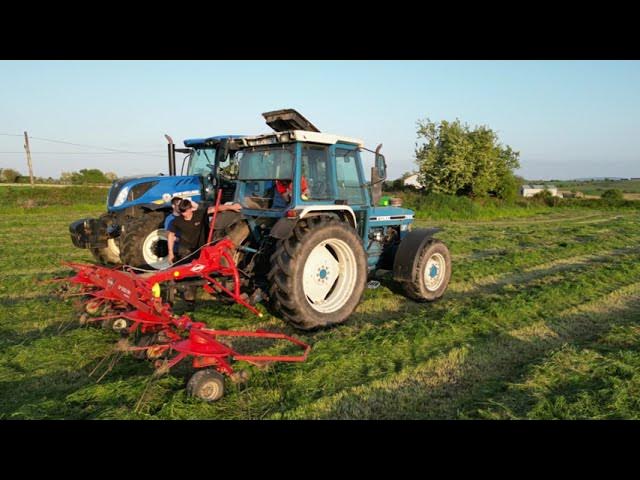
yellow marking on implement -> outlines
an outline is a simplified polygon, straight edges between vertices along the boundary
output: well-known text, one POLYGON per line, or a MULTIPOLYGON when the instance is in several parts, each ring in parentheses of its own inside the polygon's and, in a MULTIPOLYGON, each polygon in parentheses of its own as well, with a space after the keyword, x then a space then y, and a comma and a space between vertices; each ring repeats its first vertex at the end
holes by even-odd
POLYGON ((161 291, 159 283, 155 283, 152 287, 152 295, 157 298, 160 297, 161 291))

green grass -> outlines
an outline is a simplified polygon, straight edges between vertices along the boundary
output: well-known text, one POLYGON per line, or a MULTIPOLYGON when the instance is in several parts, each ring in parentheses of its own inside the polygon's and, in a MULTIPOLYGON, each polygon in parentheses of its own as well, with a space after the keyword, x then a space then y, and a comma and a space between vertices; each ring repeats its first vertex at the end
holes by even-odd
MULTIPOLYGON (((321 418, 406 419, 457 418, 640 418, 640 395, 640 213, 635 208, 555 207, 537 206, 529 210, 515 206, 480 207, 467 221, 449 217, 417 220, 418 226, 442 226, 438 236, 448 244, 453 256, 453 274, 449 290, 441 301, 424 305, 407 300, 386 276, 376 290, 367 290, 360 306, 345 324, 331 330, 301 334, 270 315, 258 320, 237 306, 221 306, 201 298, 192 317, 218 328, 273 329, 297 336, 314 346, 307 362, 300 364, 275 364, 265 370, 239 364, 251 374, 248 383, 239 386, 229 383, 225 398, 212 405, 185 396, 186 368, 152 381, 152 366, 124 355, 100 381, 111 357, 99 364, 112 350, 117 335, 77 325, 77 310, 72 300, 56 296, 56 285, 45 281, 68 273, 61 260, 92 261, 89 251, 73 248, 68 235, 68 224, 75 219, 102 214, 105 192, 82 194, 83 190, 44 195, 40 207, 20 205, 30 199, 0 187, 4 207, 0 208, 0 379, 0 419, 40 418, 239 419, 321 418)), ((258 351, 285 351, 285 347, 257 345, 258 351)))
POLYGON ((600 195, 605 191, 609 189, 617 189, 622 191, 625 193, 640 193, 640 180, 636 179, 637 180, 621 180, 617 181, 611 180, 581 181, 565 181, 553 182, 553 184, 559 188, 567 190, 575 190, 580 191, 588 195, 600 195))

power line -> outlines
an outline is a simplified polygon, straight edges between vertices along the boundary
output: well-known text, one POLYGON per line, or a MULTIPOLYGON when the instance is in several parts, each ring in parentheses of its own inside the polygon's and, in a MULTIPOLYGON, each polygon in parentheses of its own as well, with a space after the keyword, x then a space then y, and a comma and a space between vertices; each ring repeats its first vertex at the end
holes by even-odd
MULTIPOLYGON (((83 144, 78 144, 76 143, 59 140, 50 139, 41 137, 29 136, 30 139, 45 141, 54 143, 65 144, 76 146, 84 148, 89 148, 105 150, 116 153, 124 153, 129 154, 159 157, 163 156, 150 153, 142 152, 135 152, 117 149, 106 147, 83 144)), ((0 135, 5 136, 16 136, 20 137, 21 135, 14 134, 0 133, 0 135)))
MULTIPOLYGON (((55 154, 78 155, 113 155, 121 153, 119 152, 66 152, 44 151, 36 151, 33 153, 46 154, 55 154)), ((20 154, 25 152, 17 151, 0 151, 0 154, 20 154)), ((138 154, 147 153, 161 153, 161 151, 152 151, 148 152, 138 152, 138 154)))

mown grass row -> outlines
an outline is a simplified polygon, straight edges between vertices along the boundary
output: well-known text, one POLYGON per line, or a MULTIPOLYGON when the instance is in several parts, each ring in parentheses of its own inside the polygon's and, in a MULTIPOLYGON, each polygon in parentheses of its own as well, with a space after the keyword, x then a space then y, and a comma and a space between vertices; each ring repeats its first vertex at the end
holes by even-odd
MULTIPOLYGON (((295 334, 314 345, 308 363, 291 365, 279 364, 264 371, 250 366, 251 377, 247 385, 230 385, 226 398, 213 406, 188 398, 184 391, 184 369, 150 382, 151 366, 128 357, 122 357, 102 380, 96 381, 109 365, 110 356, 90 378, 89 374, 110 351, 117 337, 98 329, 78 328, 73 302, 53 296, 55 285, 36 283, 66 271, 58 262, 63 259, 90 260, 90 253, 71 247, 66 227, 79 213, 61 209, 49 224, 46 213, 26 215, 15 211, 8 217, 17 224, 0 232, 0 417, 5 418, 523 418, 550 418, 586 415, 633 416, 633 403, 615 410, 588 398, 581 400, 564 387, 568 364, 560 353, 575 349, 577 361, 592 359, 578 348, 585 342, 601 342, 599 335, 612 335, 607 328, 631 329, 617 345, 632 342, 637 280, 640 276, 638 216, 631 212, 590 211, 555 214, 549 217, 492 222, 481 225, 449 222, 440 236, 450 244, 454 257, 454 274, 449 294, 437 304, 422 305, 406 300, 392 283, 384 279, 382 288, 367 291, 364 300, 350 320, 340 328, 304 335, 293 331, 276 318, 256 319, 238 308, 201 301, 193 316, 219 328, 270 328, 295 334), (44 237, 49 227, 51 233, 40 252, 19 240, 31 230, 44 237)), ((585 369, 582 379, 622 375, 622 384, 609 381, 610 399, 623 394, 615 388, 620 384, 632 392, 633 382, 612 367, 622 361, 610 345, 610 351, 595 351, 604 358, 611 355, 609 370, 585 369)), ((633 361, 625 357, 631 373, 633 361)), ((270 351, 284 350, 276 345, 270 351)))

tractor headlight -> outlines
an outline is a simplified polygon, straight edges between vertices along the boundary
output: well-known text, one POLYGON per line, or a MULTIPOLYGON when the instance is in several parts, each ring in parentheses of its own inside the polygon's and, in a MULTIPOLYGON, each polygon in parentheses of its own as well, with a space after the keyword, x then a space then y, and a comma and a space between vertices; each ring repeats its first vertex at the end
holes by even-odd
POLYGON ((129 186, 125 186, 125 187, 121 189, 116 198, 113 205, 115 207, 122 205, 126 200, 130 188, 129 186))

